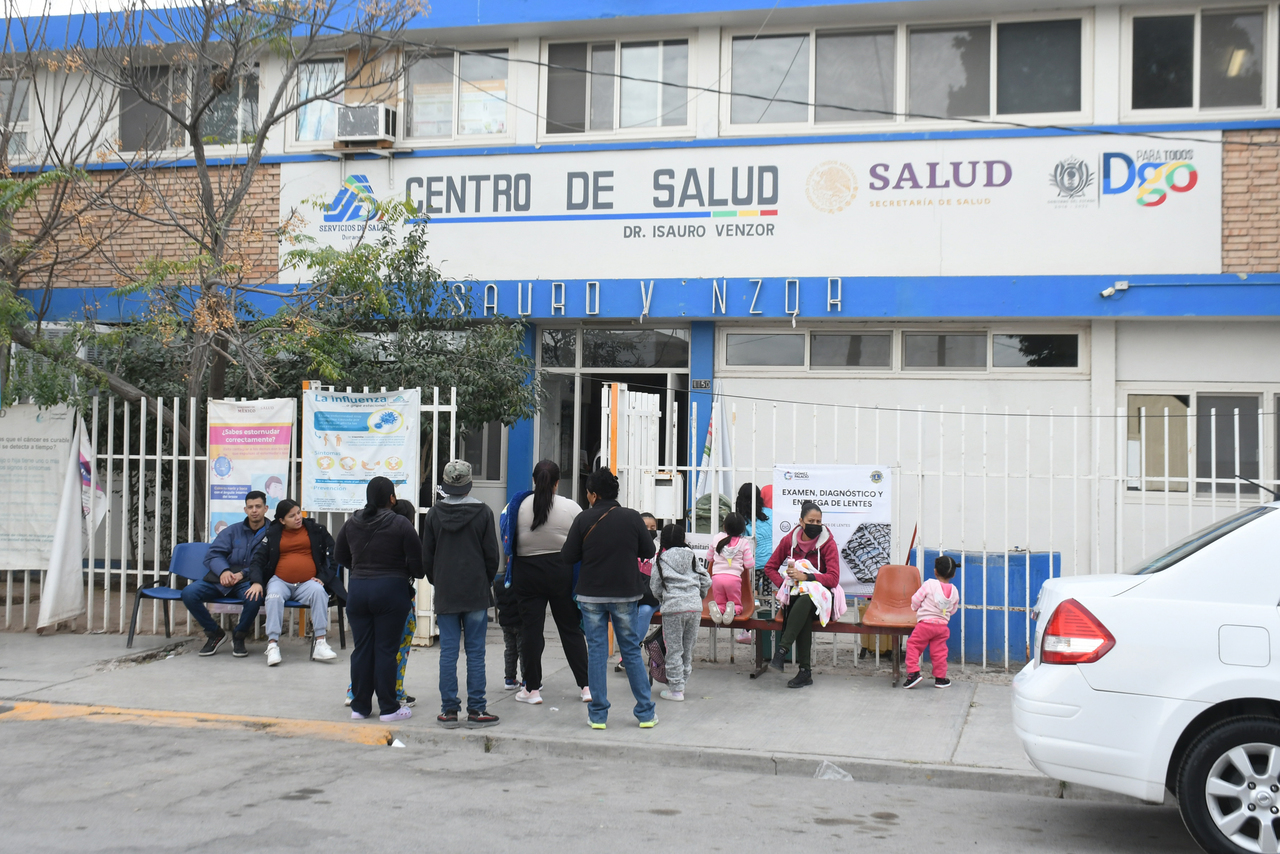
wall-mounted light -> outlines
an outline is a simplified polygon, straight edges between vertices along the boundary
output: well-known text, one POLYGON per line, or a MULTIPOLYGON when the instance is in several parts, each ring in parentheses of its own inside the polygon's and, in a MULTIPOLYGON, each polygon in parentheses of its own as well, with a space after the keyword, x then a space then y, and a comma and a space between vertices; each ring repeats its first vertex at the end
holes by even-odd
POLYGON ((1107 298, 1114 296, 1118 292, 1124 291, 1128 289, 1129 285, 1128 281, 1116 281, 1113 286, 1110 286, 1100 292, 1100 297, 1107 298))

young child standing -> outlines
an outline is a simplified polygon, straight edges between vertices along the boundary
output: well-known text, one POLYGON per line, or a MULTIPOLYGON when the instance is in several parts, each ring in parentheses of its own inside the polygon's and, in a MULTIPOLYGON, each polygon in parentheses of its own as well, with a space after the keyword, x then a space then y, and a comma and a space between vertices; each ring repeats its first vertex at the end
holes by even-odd
POLYGON ((504 577, 500 574, 494 580, 493 591, 498 622, 503 634, 504 642, 504 690, 516 690, 524 687, 522 645, 523 624, 513 589, 506 587, 504 577), (517 665, 519 665, 519 679, 517 679, 517 665))
POLYGON ((918 622, 908 639, 906 649, 907 676, 903 687, 910 689, 924 681, 920 671, 920 663, 925 647, 929 648, 936 688, 947 688, 952 684, 947 677, 947 642, 949 638, 949 619, 959 606, 959 592, 952 582, 957 568, 956 560, 943 554, 937 558, 934 565, 935 577, 926 581, 912 597, 911 606, 918 613, 918 622))
POLYGON ((651 590, 660 603, 663 632, 666 648, 666 674, 669 688, 660 691, 660 697, 677 702, 683 701, 685 683, 692 671, 693 654, 701 615, 702 602, 712 584, 712 579, 698 567, 694 552, 686 546, 683 525, 669 524, 662 529, 660 541, 661 550, 655 559, 650 579, 651 590))
POLYGON ((727 626, 731 624, 736 613, 741 612, 742 604, 741 598, 743 572, 755 569, 754 544, 745 537, 746 520, 737 512, 726 514, 722 524, 722 531, 715 535, 707 555, 707 561, 710 568, 713 600, 708 607, 712 621, 727 626))

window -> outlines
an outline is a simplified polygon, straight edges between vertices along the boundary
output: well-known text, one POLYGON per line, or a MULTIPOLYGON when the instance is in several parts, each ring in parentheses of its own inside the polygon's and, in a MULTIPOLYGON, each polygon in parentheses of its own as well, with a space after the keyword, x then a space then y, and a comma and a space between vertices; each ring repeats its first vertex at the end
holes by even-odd
POLYGON ((688 125, 688 40, 653 40, 649 41, 553 44, 548 47, 547 95, 545 133, 551 134, 661 127, 683 127, 688 125))
POLYGON ((904 337, 903 354, 903 367, 909 369, 981 369, 987 367, 987 334, 962 333, 958 334, 937 334, 905 333, 904 337))
POLYGON ((583 367, 595 368, 687 368, 689 364, 689 332, 683 329, 611 330, 587 328, 583 332, 583 367))
POLYGON ((726 336, 726 364, 733 366, 788 366, 803 367, 805 363, 805 333, 731 333, 726 336))
POLYGON ((807 122, 809 118, 809 34, 733 38, 732 51, 730 121, 735 124, 749 124, 807 122))
POLYGON ((541 342, 541 362, 544 367, 576 367, 576 340, 577 332, 573 329, 552 329, 542 329, 541 342))
POLYGON ((502 449, 503 427, 500 421, 492 421, 477 427, 464 426, 460 433, 461 457, 471 464, 474 481, 502 481, 502 449))
POLYGON ((1255 396, 1202 395, 1197 395, 1196 444, 1197 493, 1209 493, 1215 491, 1219 494, 1235 494, 1238 489, 1241 494, 1257 495, 1257 487, 1239 480, 1236 473, 1255 481, 1259 476, 1259 399, 1255 396))
POLYGON ((10 156, 26 154, 28 149, 29 109, 29 80, 8 78, 0 80, 0 130, 8 141, 7 151, 10 156))
POLYGON ((508 105, 507 101, 508 53, 505 49, 471 53, 457 53, 450 51, 437 51, 420 54, 413 58, 407 72, 408 136, 412 138, 452 138, 458 136, 507 133, 508 105))
POLYGON ((909 34, 909 112, 916 118, 978 116, 990 114, 990 25, 938 29, 912 29, 909 34))
POLYGON ((997 25, 997 112, 1001 114, 1076 112, 1081 109, 1081 37, 1082 22, 1078 19, 1067 20, 1003 23, 997 25))
POLYGON ((993 366, 999 368, 1076 368, 1079 364, 1079 349, 1078 336, 1074 334, 1033 334, 1029 335, 995 334, 993 338, 993 366))
POLYGON ((1188 488, 1188 415, 1190 404, 1190 396, 1156 394, 1135 394, 1127 396, 1127 489, 1165 492, 1167 482, 1169 492, 1186 492, 1188 488))
POLYGON ((169 65, 137 68, 132 74, 130 85, 121 91, 119 101, 120 114, 119 122, 122 151, 160 150, 181 145, 181 136, 176 133, 165 109, 172 110, 182 97, 181 73, 175 74, 169 65))
POLYGON ((1131 105, 1134 110, 1262 106, 1263 102, 1262 71, 1264 64, 1264 10, 1256 9, 1247 11, 1207 12, 1197 14, 1136 17, 1132 23, 1131 105), (1198 104, 1195 82, 1199 78, 1198 104), (1198 57, 1196 52, 1197 34, 1199 42, 1198 57))
POLYGON ((822 334, 814 333, 811 338, 810 366, 815 367, 844 367, 889 368, 891 364, 892 333, 870 334, 822 334))
POLYGON ((219 145, 229 145, 254 142, 258 128, 259 81, 257 68, 252 68, 238 75, 225 71, 219 71, 209 75, 208 81, 213 91, 213 100, 199 124, 199 136, 206 144, 219 145))
POLYGON ((895 95, 894 76, 895 32, 888 30, 875 32, 835 33, 819 33, 816 38, 815 59, 815 122, 837 121, 884 120, 893 118, 895 95))
POLYGON ((338 108, 341 103, 342 86, 345 75, 345 63, 341 59, 304 62, 298 69, 297 89, 299 102, 314 98, 318 99, 305 104, 297 111, 297 140, 303 142, 315 142, 335 139, 336 134, 338 108))

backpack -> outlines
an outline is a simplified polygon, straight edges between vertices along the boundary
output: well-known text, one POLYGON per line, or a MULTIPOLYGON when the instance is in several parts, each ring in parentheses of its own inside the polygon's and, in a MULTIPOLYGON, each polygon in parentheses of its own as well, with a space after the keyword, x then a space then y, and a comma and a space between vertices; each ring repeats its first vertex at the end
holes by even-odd
POLYGON ((658 626, 641 644, 648 657, 647 668, 651 683, 655 681, 667 684, 667 679, 665 665, 666 648, 661 626, 658 626))
POLYGON ((512 570, 516 548, 519 509, 525 499, 534 493, 530 490, 516 494, 508 503, 501 512, 499 520, 499 531, 506 559, 504 587, 510 588, 512 581, 512 570))

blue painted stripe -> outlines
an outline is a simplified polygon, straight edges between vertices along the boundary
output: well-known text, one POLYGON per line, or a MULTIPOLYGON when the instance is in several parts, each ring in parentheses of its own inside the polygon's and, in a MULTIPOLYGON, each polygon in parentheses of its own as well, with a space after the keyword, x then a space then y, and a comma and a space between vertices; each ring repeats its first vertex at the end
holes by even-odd
MULTIPOLYGON (((700 212, 588 214, 540 215, 485 216, 477 217, 432 217, 428 220, 431 224, 452 223, 532 222, 591 220, 641 220, 711 218, 712 212, 700 212)), ((423 222, 420 218, 410 222, 423 222)))

